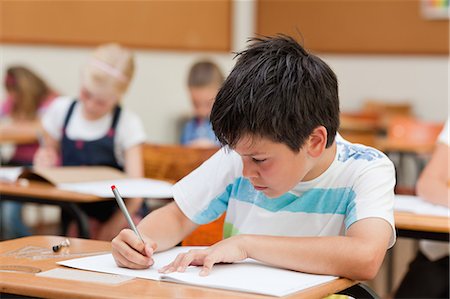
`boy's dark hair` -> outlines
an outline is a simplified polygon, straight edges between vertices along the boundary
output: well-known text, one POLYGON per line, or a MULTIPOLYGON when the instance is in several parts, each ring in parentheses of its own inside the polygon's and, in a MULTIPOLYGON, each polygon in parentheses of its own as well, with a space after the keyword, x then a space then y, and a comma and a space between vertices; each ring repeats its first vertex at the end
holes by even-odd
POLYGON ((219 67, 214 63, 210 61, 204 60, 206 61, 200 61, 194 64, 190 69, 188 76, 188 83, 187 81, 189 87, 202 87, 207 86, 212 84, 216 84, 220 86, 224 82, 224 77, 219 67))
POLYGON ((339 106, 337 78, 328 65, 319 58, 309 53, 291 37, 283 35, 279 35, 272 37, 252 38, 250 46, 245 50, 236 54, 238 58, 237 63, 217 94, 210 118, 214 131, 220 142, 233 148, 242 136, 247 134, 267 138, 275 142, 282 142, 295 152, 299 151, 308 137, 317 126, 324 126, 328 132, 327 147, 332 146, 339 124, 339 106))

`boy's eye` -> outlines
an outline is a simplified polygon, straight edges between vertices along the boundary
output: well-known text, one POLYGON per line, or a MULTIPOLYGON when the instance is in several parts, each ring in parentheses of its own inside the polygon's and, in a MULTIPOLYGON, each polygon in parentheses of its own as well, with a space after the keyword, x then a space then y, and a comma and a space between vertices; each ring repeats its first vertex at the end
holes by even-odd
POLYGON ((261 163, 267 160, 265 159, 260 159, 252 158, 252 162, 253 161, 256 163, 261 163))

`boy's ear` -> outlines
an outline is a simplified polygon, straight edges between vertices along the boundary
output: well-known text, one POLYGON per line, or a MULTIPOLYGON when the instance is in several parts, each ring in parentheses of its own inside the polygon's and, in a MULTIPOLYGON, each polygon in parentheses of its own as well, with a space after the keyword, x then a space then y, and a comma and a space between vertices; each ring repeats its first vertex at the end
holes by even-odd
POLYGON ((326 147, 327 139, 327 132, 326 128, 322 126, 317 126, 310 135, 308 141, 308 153, 312 158, 316 158, 320 156, 324 151, 326 147))

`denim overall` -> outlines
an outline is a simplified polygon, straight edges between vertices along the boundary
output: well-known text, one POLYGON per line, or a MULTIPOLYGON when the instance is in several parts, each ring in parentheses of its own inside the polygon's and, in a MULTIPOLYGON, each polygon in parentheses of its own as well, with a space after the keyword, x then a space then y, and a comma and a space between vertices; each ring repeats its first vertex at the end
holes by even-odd
MULTIPOLYGON (((62 166, 108 166, 123 170, 118 164, 114 152, 114 141, 116 128, 120 115, 121 109, 118 105, 115 109, 111 125, 106 135, 98 139, 90 141, 78 140, 73 140, 68 137, 66 133, 66 129, 74 109, 78 102, 76 99, 71 105, 66 116, 63 127, 61 148, 62 162, 62 166)), ((116 202, 111 200, 93 203, 82 203, 78 206, 89 216, 103 222, 107 221, 115 211, 117 207, 116 202)), ((67 215, 63 214, 63 223, 68 223, 67 215)))

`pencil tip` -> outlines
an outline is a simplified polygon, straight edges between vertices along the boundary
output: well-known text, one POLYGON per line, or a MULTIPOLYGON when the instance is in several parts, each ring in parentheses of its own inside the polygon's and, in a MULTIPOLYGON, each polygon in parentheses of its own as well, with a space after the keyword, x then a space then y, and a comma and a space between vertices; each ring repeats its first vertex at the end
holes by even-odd
POLYGON ((115 185, 112 185, 111 188, 112 190, 116 189, 115 185))

